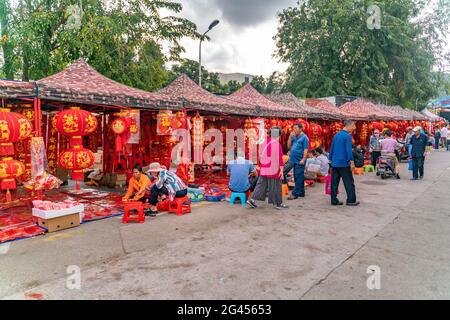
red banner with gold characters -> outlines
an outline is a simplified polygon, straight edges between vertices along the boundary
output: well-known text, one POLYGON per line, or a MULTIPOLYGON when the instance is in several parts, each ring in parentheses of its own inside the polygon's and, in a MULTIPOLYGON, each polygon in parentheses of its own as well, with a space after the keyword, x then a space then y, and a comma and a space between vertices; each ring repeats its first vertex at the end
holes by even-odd
POLYGON ((54 115, 50 115, 48 135, 47 150, 48 168, 50 173, 54 175, 55 174, 56 174, 58 154, 58 132, 56 126, 56 114, 54 115))

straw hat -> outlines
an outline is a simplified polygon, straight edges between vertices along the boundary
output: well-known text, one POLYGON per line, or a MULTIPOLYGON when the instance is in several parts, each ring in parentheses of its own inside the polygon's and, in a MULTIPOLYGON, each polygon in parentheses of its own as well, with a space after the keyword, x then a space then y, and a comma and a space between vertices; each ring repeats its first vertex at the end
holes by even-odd
POLYGON ((154 162, 149 165, 147 173, 152 172, 160 172, 164 170, 161 165, 157 162, 154 162))

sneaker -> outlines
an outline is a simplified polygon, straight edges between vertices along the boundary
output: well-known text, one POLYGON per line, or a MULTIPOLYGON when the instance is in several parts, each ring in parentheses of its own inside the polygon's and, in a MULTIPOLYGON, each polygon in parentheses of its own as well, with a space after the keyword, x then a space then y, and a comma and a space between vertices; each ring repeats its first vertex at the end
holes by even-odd
POLYGON ((419 179, 422 180, 423 180, 423 176, 420 176, 419 179))
POLYGON ((353 203, 348 203, 345 205, 350 206, 358 206, 360 203, 361 202, 357 201, 353 203))
POLYGON ((286 199, 289 200, 294 200, 298 199, 298 196, 290 196, 286 199))
POLYGON ((396 179, 400 179, 400 177, 398 173, 396 176, 396 179))
POLYGON ((339 206, 343 205, 343 202, 339 201, 335 202, 332 202, 331 205, 334 206, 339 206))
POLYGON ((252 208, 257 208, 257 206, 253 199, 248 199, 246 203, 252 208))
POLYGON ((418 178, 412 178, 409 180, 414 181, 418 180, 418 178))
POLYGON ((290 208, 284 204, 279 204, 281 205, 275 206, 275 209, 280 210, 284 210, 290 208))
POLYGON ((151 209, 146 209, 144 212, 145 216, 155 217, 158 213, 158 211, 154 211, 151 209))

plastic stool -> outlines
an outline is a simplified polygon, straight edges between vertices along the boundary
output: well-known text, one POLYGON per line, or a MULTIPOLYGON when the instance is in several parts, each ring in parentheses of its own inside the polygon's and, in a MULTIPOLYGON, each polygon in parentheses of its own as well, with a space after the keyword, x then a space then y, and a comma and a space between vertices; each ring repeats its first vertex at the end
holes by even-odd
POLYGON ((241 204, 244 208, 246 205, 246 201, 247 197, 246 193, 238 193, 232 192, 230 199, 230 204, 235 204, 235 200, 238 198, 240 199, 241 203, 241 204))
POLYGON ((124 210, 124 214, 121 222, 125 224, 131 221, 139 222, 140 223, 144 223, 145 219, 144 209, 143 204, 142 202, 130 202, 126 204, 125 205, 124 210), (139 212, 135 213, 130 212, 132 210, 136 210, 139 212))
POLYGON ((315 182, 315 180, 305 180, 305 187, 309 187, 314 186, 315 182))
POLYGON ((181 198, 176 198, 170 203, 168 212, 171 213, 176 213, 177 216, 181 216, 188 213, 191 213, 191 204, 190 199, 187 197, 189 196, 185 196, 181 198))
POLYGON ((364 168, 362 167, 360 168, 355 168, 353 173, 356 175, 364 175, 364 168))
POLYGON ((364 167, 364 171, 367 172, 375 172, 375 169, 373 165, 365 165, 364 167))
POLYGON ((318 177, 317 176, 316 181, 320 183, 325 183, 326 181, 326 177, 322 176, 318 177))

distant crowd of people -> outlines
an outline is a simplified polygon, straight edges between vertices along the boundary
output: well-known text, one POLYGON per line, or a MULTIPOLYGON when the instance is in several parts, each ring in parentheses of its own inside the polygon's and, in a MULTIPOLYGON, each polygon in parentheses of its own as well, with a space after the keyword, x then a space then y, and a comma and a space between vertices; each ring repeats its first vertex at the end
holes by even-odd
MULTIPOLYGON (((287 200, 294 200, 305 196, 305 180, 313 180, 331 175, 330 200, 331 205, 335 206, 345 204, 337 198, 339 184, 342 179, 347 195, 346 206, 358 206, 356 191, 353 175, 355 168, 362 168, 365 164, 366 149, 360 145, 352 146, 352 134, 356 128, 355 122, 351 120, 345 120, 343 129, 333 137, 330 152, 326 153, 322 147, 309 151, 309 140, 304 131, 301 123, 295 124, 287 143, 288 151, 285 156, 280 142, 281 132, 281 127, 274 127, 269 130, 269 134, 260 147, 260 160, 259 166, 255 166, 251 161, 245 158, 245 154, 242 150, 238 150, 237 158, 228 164, 227 171, 230 176, 229 185, 230 192, 243 193, 252 192, 246 203, 252 208, 257 208, 257 201, 265 201, 268 197, 268 202, 279 210, 288 209, 287 205, 283 203, 282 188, 283 183, 287 184, 289 174, 293 169, 294 188, 287 200)), ((370 160, 372 165, 376 166, 381 156, 390 158, 394 164, 392 169, 396 178, 400 180, 399 169, 399 145, 404 145, 407 155, 412 161, 413 180, 423 179, 424 173, 424 165, 427 147, 437 142, 448 150, 450 135, 446 125, 437 131, 434 142, 431 136, 420 127, 408 128, 403 140, 394 139, 392 132, 388 130, 381 132, 377 129, 373 130, 369 143, 370 160)), ((145 174, 141 166, 136 165, 133 170, 133 175, 129 182, 128 190, 122 201, 134 201, 150 202, 151 208, 146 211, 146 215, 155 215, 157 211, 157 204, 161 195, 166 196, 170 199, 186 197, 188 186, 176 173, 171 171, 157 163, 152 163, 145 174)))

